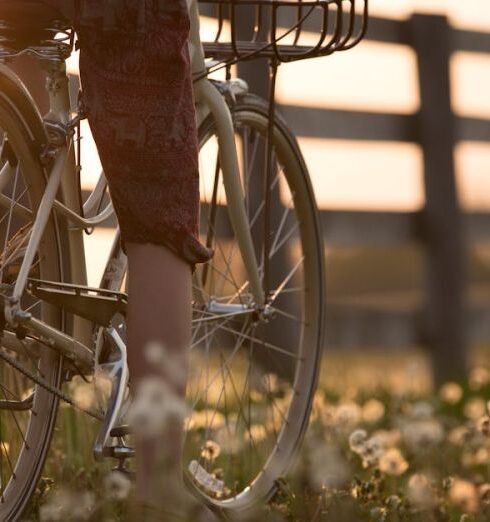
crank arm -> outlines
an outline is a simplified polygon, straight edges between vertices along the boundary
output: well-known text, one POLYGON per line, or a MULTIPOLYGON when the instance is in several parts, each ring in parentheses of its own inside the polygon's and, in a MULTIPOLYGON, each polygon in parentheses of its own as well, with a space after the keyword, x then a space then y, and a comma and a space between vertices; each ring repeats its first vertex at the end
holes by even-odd
POLYGON ((107 456, 114 456, 113 447, 110 443, 113 438, 110 434, 112 429, 116 426, 124 400, 129 378, 129 373, 127 363, 126 346, 115 328, 111 327, 103 330, 104 341, 111 344, 112 352, 116 357, 107 362, 99 364, 98 367, 106 371, 112 383, 111 395, 108 401, 107 409, 102 426, 98 434, 93 451, 95 459, 99 460, 107 456))

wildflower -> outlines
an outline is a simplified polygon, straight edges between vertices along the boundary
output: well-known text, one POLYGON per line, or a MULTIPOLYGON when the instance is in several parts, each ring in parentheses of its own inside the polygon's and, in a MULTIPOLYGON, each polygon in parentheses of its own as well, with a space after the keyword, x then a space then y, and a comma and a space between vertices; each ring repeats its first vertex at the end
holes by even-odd
POLYGON ((435 445, 441 442, 444 436, 444 431, 442 425, 437 419, 428 418, 406 423, 401 428, 403 438, 406 444, 413 449, 420 449, 435 445))
POLYGON ((69 520, 76 520, 80 521, 89 520, 95 506, 95 497, 92 492, 86 491, 79 493, 75 493, 62 489, 53 493, 47 502, 39 508, 39 520, 42 522, 55 522, 69 520))
POLYGON ((460 385, 456 383, 452 382, 448 382, 441 387, 439 394, 442 400, 447 403, 453 405, 457 404, 461 399, 463 395, 463 391, 460 385))
POLYGON ((265 426, 261 424, 254 424, 247 428, 245 434, 246 439, 251 441, 255 444, 259 443, 267 438, 267 430, 265 426))
POLYGON ((348 430, 356 426, 359 422, 361 418, 361 407, 354 402, 345 402, 338 405, 335 412, 334 421, 335 425, 342 430, 348 430))
POLYGON ((132 485, 131 481, 128 476, 124 473, 117 471, 113 471, 104 478, 104 488, 106 493, 108 497, 114 500, 124 500, 129 495, 132 485))
POLYGON ((384 450, 383 446, 381 442, 378 438, 373 436, 367 440, 360 455, 363 460, 363 467, 367 468, 368 467, 377 465, 382 454, 383 454, 384 450))
POLYGON ((83 381, 80 377, 76 376, 70 383, 70 387, 72 391, 73 399, 74 401, 80 408, 87 409, 91 408, 94 404, 96 399, 94 387, 92 383, 83 381))
POLYGON ((469 384, 471 389, 475 391, 479 390, 483 387, 490 383, 490 372, 487 368, 481 367, 476 367, 471 370, 469 378, 469 384))
POLYGON ((212 429, 216 430, 221 428, 225 423, 229 424, 231 422, 230 415, 225 419, 224 415, 219 411, 208 409, 193 411, 188 420, 186 428, 189 431, 203 429, 212 429))
POLYGON ((366 441, 368 440, 368 433, 362 429, 358 429, 351 433, 349 437, 349 446, 352 451, 356 453, 361 453, 365 446, 366 441))
POLYGON ((350 475, 348 465, 338 448, 321 443, 310 445, 309 452, 309 459, 311 464, 309 469, 311 482, 316 488, 327 487, 332 488, 340 486, 348 480, 350 475))
POLYGON ((416 473, 410 477, 407 486, 407 496, 411 504, 418 510, 423 510, 431 508, 435 503, 435 497, 428 477, 422 473, 416 473))
POLYGON ((379 469, 384 473, 394 476, 398 476, 403 474, 409 467, 408 463, 403 456, 399 449, 395 448, 391 448, 382 454, 379 459, 379 469))
POLYGON ((175 393, 163 379, 156 377, 148 377, 140 382, 136 393, 136 397, 129 413, 129 421, 133 428, 141 434, 148 436, 154 436, 161 434, 167 421, 183 420, 187 413, 187 408, 184 400, 175 393))
POLYGON ((480 418, 477 422, 477 430, 481 433, 486 437, 490 437, 490 416, 486 415, 486 416, 480 418))
POLYGON ((433 417, 434 410, 432 405, 425 401, 419 401, 412 405, 410 413, 410 417, 417 419, 425 419, 433 417))
POLYGON ((377 438, 380 442, 383 448, 387 449, 398 445, 401 439, 401 433, 397 428, 392 430, 377 430, 373 433, 373 437, 377 438))
POLYGON ((387 508, 391 511, 395 511, 400 507, 402 502, 401 498, 397 495, 391 495, 386 499, 385 503, 387 508))
POLYGON ((370 399, 363 405, 362 410, 362 417, 365 422, 370 423, 375 423, 381 420, 385 413, 385 408, 384 404, 380 401, 376 399, 370 399))
POLYGON ((486 412, 486 405, 484 400, 478 397, 470 398, 466 403, 464 407, 464 412, 465 416, 472 420, 476 420, 479 418, 484 416, 486 412))
POLYGON ((458 426, 451 430, 448 435, 448 439, 450 443, 457 446, 461 446, 465 444, 467 440, 470 435, 470 432, 468 428, 464 426, 458 426))
POLYGON ((162 374, 176 386, 182 386, 182 384, 186 382, 187 375, 186 360, 177 353, 169 353, 167 349, 160 343, 156 342, 151 342, 146 345, 144 352, 145 357, 150 364, 155 368, 161 371, 162 374))
POLYGON ((477 511, 479 502, 478 493, 475 485, 468 481, 460 478, 455 478, 449 490, 449 499, 451 503, 462 508, 466 511, 473 513, 477 511))
POLYGON ((207 440, 203 447, 201 451, 201 456, 205 459, 210 461, 214 460, 220 455, 221 451, 220 445, 211 440, 207 440))

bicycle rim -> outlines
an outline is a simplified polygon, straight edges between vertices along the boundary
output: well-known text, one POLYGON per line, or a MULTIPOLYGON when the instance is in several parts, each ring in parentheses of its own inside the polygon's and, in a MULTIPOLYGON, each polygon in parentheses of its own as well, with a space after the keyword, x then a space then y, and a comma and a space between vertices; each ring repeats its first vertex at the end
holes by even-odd
MULTIPOLYGON (((0 520, 18 520, 34 490, 43 467, 50 444, 57 412, 58 400, 54 395, 33 383, 12 367, 2 361, 0 365, 0 520)), ((44 132, 34 109, 27 107, 25 98, 20 93, 18 102, 4 96, 0 98, 0 137, 1 141, 0 170, 0 180, 2 199, 0 210, 0 271, 2 284, 14 285, 19 270, 36 210, 45 188, 45 176, 38 158, 44 132)), ((61 358, 58 353, 40 344, 36 352, 27 348, 26 342, 21 342, 16 350, 8 349, 2 343, 1 350, 14 358, 25 367, 41 376, 51 385, 59 387, 61 379, 61 358)), ((52 218, 48 224, 31 272, 30 276, 55 281, 61 281, 61 262, 58 233, 55 222, 52 218)), ((21 301, 22 308, 56 327, 61 328, 62 320, 60 311, 25 294, 21 301)), ((5 335, 13 335, 7 330, 5 335)))
POLYGON ((240 253, 226 213, 226 200, 219 161, 215 124, 209 117, 200 128, 201 240, 215 250, 214 258, 196 271, 194 281, 193 328, 190 367, 187 396, 193 413, 187 419, 184 465, 188 482, 202 499, 225 512, 245 512, 271 497, 275 489, 275 480, 287 472, 298 449, 308 423, 310 408, 315 388, 323 337, 324 294, 323 287, 323 250, 314 198, 307 171, 296 143, 280 117, 275 122, 273 141, 274 173, 265 187, 265 141, 268 123, 266 103, 253 96, 245 96, 232 108, 246 209, 262 280, 269 290, 269 315, 255 309, 240 253), (266 190, 270 192, 268 205, 264 195, 266 190), (269 269, 264 269, 264 259, 268 259, 269 269))

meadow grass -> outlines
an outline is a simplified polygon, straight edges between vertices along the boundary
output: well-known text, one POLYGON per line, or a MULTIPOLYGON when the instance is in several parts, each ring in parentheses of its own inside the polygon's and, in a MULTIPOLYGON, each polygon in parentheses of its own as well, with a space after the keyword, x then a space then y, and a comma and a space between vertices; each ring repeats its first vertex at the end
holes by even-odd
MULTIPOLYGON (((301 453, 291 474, 278 480, 278 492, 260 516, 260 520, 300 522, 330 521, 334 522, 367 521, 484 521, 490 519, 490 422, 488 401, 490 397, 490 366, 486 367, 487 351, 479 351, 474 358, 470 374, 465 381, 448 383, 436 390, 432 389, 428 361, 423 352, 415 351, 394 354, 378 351, 343 354, 325 354, 318 390, 315 397, 310 425, 301 453)), ((114 491, 107 491, 112 462, 95 463, 91 454, 98 423, 67 406, 61 406, 51 453, 41 481, 24 520, 86 520, 109 521, 128 520, 125 484, 112 484, 114 491), (68 518, 56 518, 62 511, 56 511, 56 505, 74 503, 84 507, 68 518)))

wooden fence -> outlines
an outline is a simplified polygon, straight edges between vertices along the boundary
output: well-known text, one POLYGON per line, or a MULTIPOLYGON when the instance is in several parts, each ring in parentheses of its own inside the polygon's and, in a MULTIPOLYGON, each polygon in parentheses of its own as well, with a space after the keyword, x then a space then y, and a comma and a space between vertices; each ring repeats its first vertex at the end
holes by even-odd
MULTIPOLYGON (((368 302, 330 303, 327 324, 328 344, 339 346, 422 344, 430 347, 436 380, 440 380, 459 375, 467 367, 467 341, 490 337, 490 300, 468 308, 465 298, 467 288, 466 277, 467 245, 471 242, 490 240, 490 214, 463 214, 458 206, 453 151, 458 141, 490 142, 490 120, 455 116, 451 108, 449 62, 453 51, 467 51, 477 53, 490 53, 490 34, 452 29, 443 16, 415 15, 405 22, 371 17, 366 40, 391 44, 404 44, 413 48, 417 56, 421 106, 416 114, 384 114, 324 108, 312 108, 284 105, 279 108, 298 136, 331 139, 406 142, 419 144, 423 150, 426 205, 422 211, 402 213, 322 211, 322 218, 326 243, 331 247, 343 245, 394 246, 410 242, 420 245, 425 251, 427 277, 425 299, 412 299, 408 296, 396 307, 393 299, 374 298, 368 302)), ((263 95, 267 92, 265 64, 261 67, 244 63, 239 73, 249 81, 253 90, 263 95)), ((314 31, 320 24, 313 19, 305 29, 314 31)))
MULTIPOLYGON (((467 303, 466 265, 468 245, 490 240, 490 213, 463 214, 458 206, 453 155, 455 145, 461 141, 490 142, 490 120, 455 116, 451 109, 449 63, 451 54, 456 51, 490 54, 490 33, 451 29, 445 16, 415 15, 405 22, 371 17, 366 40, 391 44, 403 44, 412 47, 417 55, 421 104, 419 112, 407 115, 281 105, 279 109, 298 137, 304 137, 350 140, 406 142, 419 144, 423 150, 426 205, 420 212, 323 211, 321 215, 326 244, 330 247, 354 246, 381 247, 415 244, 425 251, 427 280, 425 295, 377 295, 338 302, 328 300, 327 341, 330 347, 424 345, 430 349, 435 377, 438 381, 460 375, 467 365, 467 343, 490 338, 490 299, 481 298, 477 304, 467 303)), ((253 92, 267 97, 267 63, 256 61, 239 64, 239 75, 247 80, 253 92)), ((313 19, 305 28, 313 32, 320 22, 313 19)))

